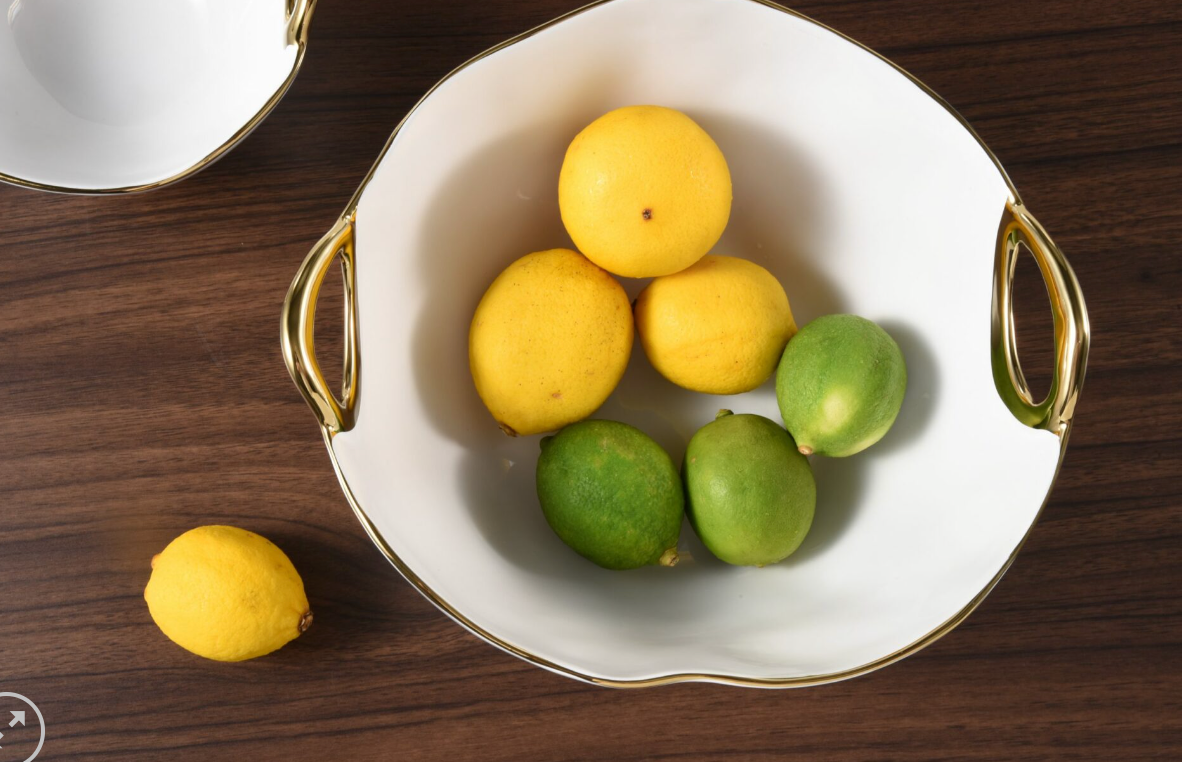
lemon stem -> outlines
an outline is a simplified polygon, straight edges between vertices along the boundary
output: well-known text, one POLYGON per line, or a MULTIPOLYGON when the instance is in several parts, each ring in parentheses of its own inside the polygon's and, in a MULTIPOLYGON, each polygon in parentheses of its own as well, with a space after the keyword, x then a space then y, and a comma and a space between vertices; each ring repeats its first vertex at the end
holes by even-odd
POLYGON ((303 614, 298 624, 298 631, 301 633, 305 632, 311 626, 313 619, 313 613, 309 610, 303 614))

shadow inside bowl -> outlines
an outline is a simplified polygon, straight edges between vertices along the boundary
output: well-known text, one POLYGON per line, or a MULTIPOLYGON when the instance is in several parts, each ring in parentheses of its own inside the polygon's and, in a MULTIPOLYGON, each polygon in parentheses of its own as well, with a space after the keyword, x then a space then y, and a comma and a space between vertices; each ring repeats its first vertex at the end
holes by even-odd
POLYGON ((764 126, 719 113, 692 113, 723 151, 732 174, 733 198, 731 218, 715 252, 749 259, 768 269, 786 289, 798 327, 820 316, 846 311, 845 297, 837 285, 811 262, 821 248, 819 239, 831 225, 825 181, 802 153, 781 135, 764 126))
POLYGON ((816 505, 813 523, 801 546, 788 558, 780 563, 786 566, 801 564, 821 555, 832 547, 852 524, 862 505, 865 480, 865 463, 856 456, 845 458, 827 458, 820 456, 812 456, 810 462, 816 483, 816 505))
POLYGON ((557 176, 566 147, 563 127, 550 124, 498 141, 467 161, 442 185, 432 201, 419 234, 420 267, 427 299, 416 324, 413 342, 413 360, 418 396, 437 431, 466 447, 487 449, 504 437, 477 394, 468 369, 468 329, 473 314, 485 289, 508 264, 527 253, 558 247, 573 248, 560 219, 557 202, 557 176), (539 177, 538 166, 554 167, 548 182, 539 177))
POLYGON ((918 330, 897 320, 883 320, 879 324, 897 343, 903 355, 907 371, 907 388, 902 406, 894 424, 880 442, 868 449, 866 453, 880 456, 906 449, 917 441, 933 419, 940 386, 939 366, 931 346, 918 330))
POLYGON ((866 499, 864 495, 865 469, 876 459, 885 458, 906 449, 917 441, 932 419, 939 386, 939 373, 934 354, 926 340, 913 328, 896 320, 884 320, 880 324, 897 342, 904 356, 908 372, 908 385, 903 404, 894 424, 881 441, 860 453, 844 458, 813 456, 810 460, 817 483, 817 505, 813 526, 798 551, 783 563, 788 564, 802 563, 820 555, 832 546, 852 523, 866 499))

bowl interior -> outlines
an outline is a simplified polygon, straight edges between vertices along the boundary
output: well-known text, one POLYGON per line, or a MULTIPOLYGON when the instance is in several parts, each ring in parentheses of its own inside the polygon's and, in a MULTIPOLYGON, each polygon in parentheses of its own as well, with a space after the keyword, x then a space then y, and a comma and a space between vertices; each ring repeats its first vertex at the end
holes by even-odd
POLYGON ((286 43, 286 0, 106 0, 96 3, 67 0, 15 0, 8 9, 7 24, 0 24, 0 91, 6 95, 0 106, 0 174, 53 186, 86 189, 116 188, 156 182, 188 169, 225 144, 262 109, 293 69, 298 47, 286 43))
MULTIPOLYGON (((331 441, 343 479, 385 540, 423 584, 490 638, 584 676, 628 681, 686 672, 753 678, 797 678, 842 673, 885 657, 934 631, 969 603, 1002 568, 1033 521, 1054 477, 1059 439, 1012 419, 993 387, 989 360, 991 285, 995 243, 1009 188, 987 154, 951 113, 888 64, 821 26, 752 0, 616 0, 570 17, 464 68, 441 85, 409 116, 365 190, 356 215, 361 374, 357 426, 331 441), (853 312, 877 321, 899 341, 911 379, 900 419, 881 444, 848 460, 813 458, 819 498, 814 528, 799 551, 784 563, 763 569, 729 567, 711 557, 685 525, 683 564, 621 573, 601 570, 564 547, 544 523, 533 488, 539 437, 505 438, 473 390, 467 364, 467 323, 485 287, 510 261, 530 251, 570 244, 559 219, 555 186, 565 147, 582 126, 614 107, 652 102, 685 110, 712 134, 729 160, 735 192, 732 219, 715 252, 747 257, 769 268, 783 282, 800 325, 824 313, 853 312)), ((638 344, 623 382, 597 415, 634 424, 657 439, 679 464, 688 438, 722 407, 778 418, 772 385, 731 398, 682 391, 654 373, 638 344)), ((644 282, 626 281, 633 296, 644 282)))

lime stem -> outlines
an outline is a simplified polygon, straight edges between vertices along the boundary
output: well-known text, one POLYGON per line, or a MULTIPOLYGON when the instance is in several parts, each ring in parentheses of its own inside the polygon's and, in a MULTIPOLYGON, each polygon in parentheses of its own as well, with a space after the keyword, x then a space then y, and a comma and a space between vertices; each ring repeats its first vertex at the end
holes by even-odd
POLYGON ((662 554, 658 562, 660 566, 672 567, 676 565, 679 559, 678 553, 676 548, 669 548, 662 554))
POLYGON ((807 445, 800 445, 797 450, 802 454, 806 456, 812 455, 814 453, 814 449, 807 445))

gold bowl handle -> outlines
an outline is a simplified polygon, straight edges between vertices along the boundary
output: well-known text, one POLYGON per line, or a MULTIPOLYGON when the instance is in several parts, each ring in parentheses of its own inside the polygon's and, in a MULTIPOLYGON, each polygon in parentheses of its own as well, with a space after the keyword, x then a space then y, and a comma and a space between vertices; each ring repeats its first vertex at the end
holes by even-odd
POLYGON ((359 361, 357 350, 357 323, 355 287, 354 221, 352 214, 341 217, 329 232, 312 248, 296 274, 285 299, 281 323, 281 342, 285 363, 295 384, 317 417, 324 430, 331 436, 350 429, 354 426, 359 361), (314 349, 314 319, 319 290, 332 263, 339 256, 341 260, 345 302, 343 390, 339 398, 330 390, 316 359, 314 349))
POLYGON ((1062 253, 1036 219, 1018 202, 1009 202, 1000 227, 996 257, 992 307, 991 358, 994 381, 999 394, 1014 416, 1030 427, 1047 429, 1062 436, 1070 423, 1084 379, 1090 340, 1090 327, 1082 291, 1073 271, 1062 253), (1044 279, 1052 308, 1054 328, 1055 364, 1049 393, 1040 403, 1034 401, 1019 362, 1013 311, 1012 286, 1019 249, 1022 245, 1031 253, 1044 279))
POLYGON ((308 27, 317 0, 287 0, 287 45, 306 43, 308 27))

